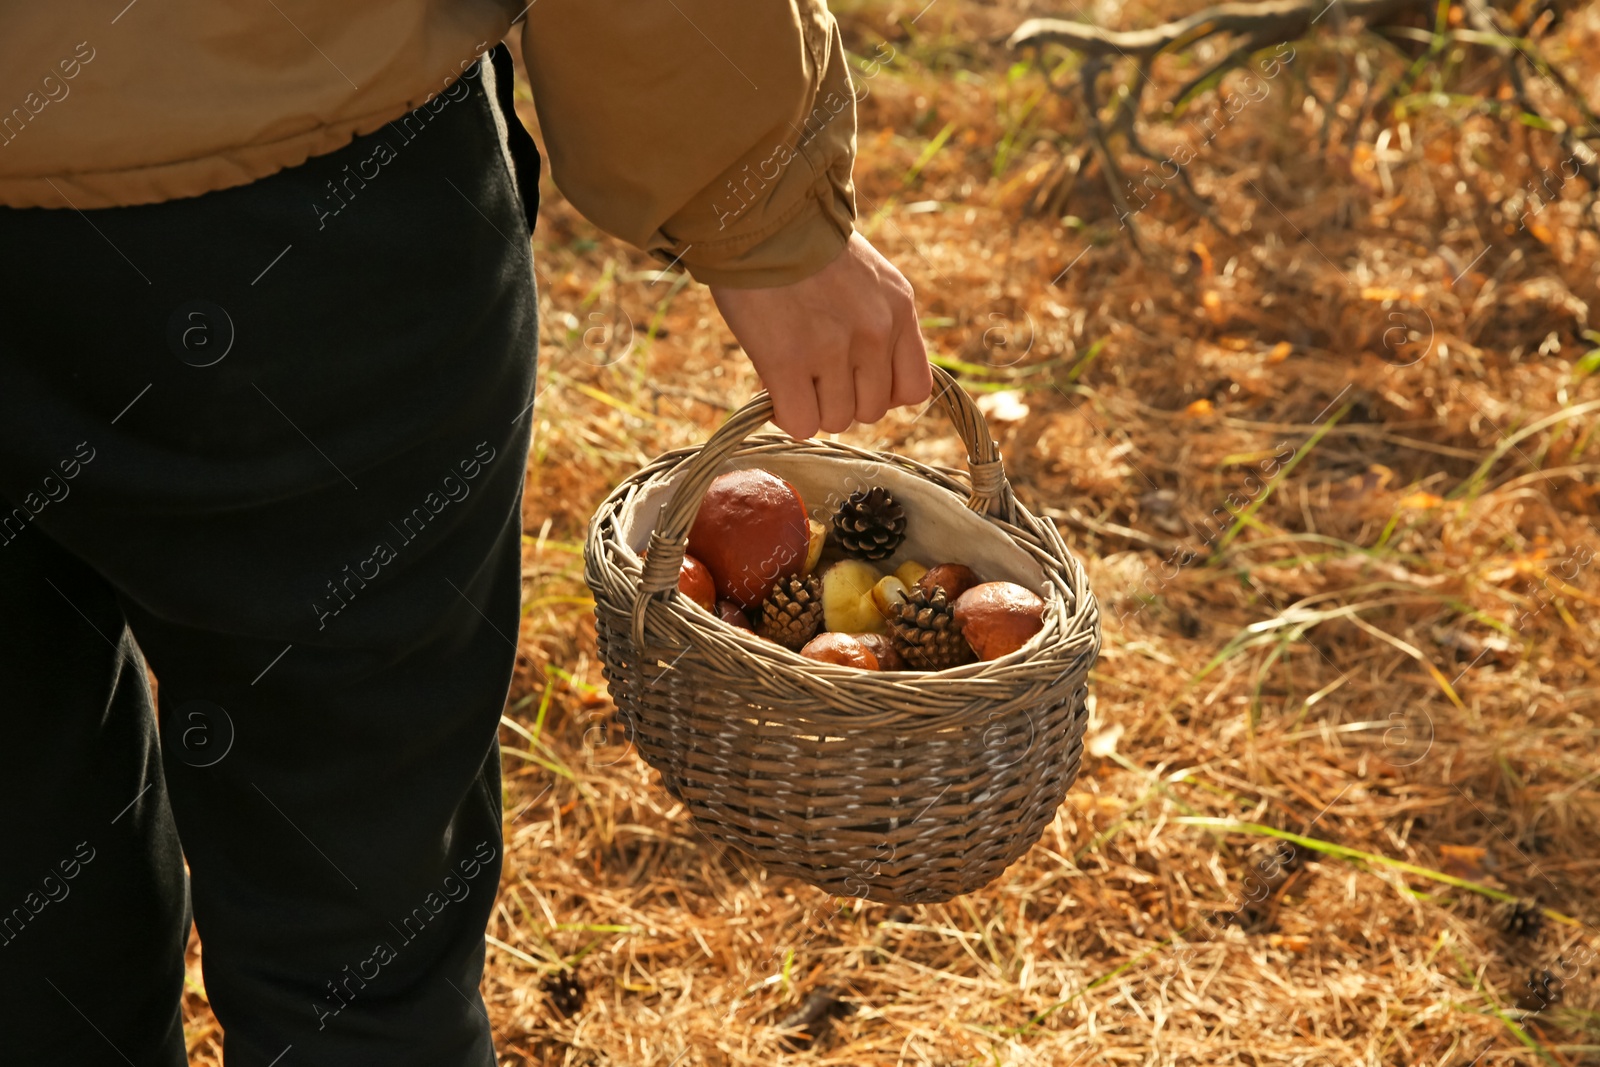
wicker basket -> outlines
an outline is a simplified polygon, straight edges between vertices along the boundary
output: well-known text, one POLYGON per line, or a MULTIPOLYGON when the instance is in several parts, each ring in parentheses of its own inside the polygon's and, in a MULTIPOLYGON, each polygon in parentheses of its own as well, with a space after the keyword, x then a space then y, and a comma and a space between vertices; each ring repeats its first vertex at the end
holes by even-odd
POLYGON ((1052 525, 1021 508, 1004 476, 996 445, 969 394, 936 367, 937 395, 967 447, 970 476, 840 444, 750 434, 771 416, 771 403, 763 393, 732 415, 703 447, 667 453, 621 484, 597 509, 586 543, 586 579, 595 596, 599 648, 612 697, 629 738, 710 838, 831 893, 888 902, 939 902, 988 884, 1032 846, 1049 824, 1079 768, 1085 724, 1086 678, 1100 647, 1098 608, 1083 573, 1052 525), (815 517, 826 521, 849 491, 883 484, 906 506, 908 540, 884 567, 909 559, 965 562, 986 580, 1015 580, 1046 597, 1045 626, 1023 649, 998 659, 937 672, 874 672, 817 663, 716 618, 676 592, 676 579, 700 499, 719 472, 762 466, 795 484, 815 517))

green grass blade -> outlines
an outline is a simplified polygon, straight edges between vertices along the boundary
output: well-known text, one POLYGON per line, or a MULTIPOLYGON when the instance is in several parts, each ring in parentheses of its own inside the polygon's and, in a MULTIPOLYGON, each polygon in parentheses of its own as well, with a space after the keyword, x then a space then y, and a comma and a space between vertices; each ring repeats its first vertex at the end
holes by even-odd
MULTIPOLYGON (((1281 839, 1319 853, 1339 858, 1388 867, 1482 895, 1500 901, 1508 902, 1520 899, 1517 895, 1476 882, 1407 862, 1260 824, 1215 817, 1177 817, 1175 823, 1253 834, 1281 839)), ((1569 926, 1584 927, 1581 921, 1552 909, 1541 908, 1542 915, 1552 920, 1569 926)))
POLYGON ((1307 441, 1269 481, 1259 496, 1237 513, 1234 523, 1219 541, 1213 553, 1213 559, 1224 550, 1243 528, 1246 522, 1271 496, 1273 492, 1292 472, 1302 459, 1312 451, 1329 430, 1333 428, 1351 408, 1352 404, 1347 402, 1315 431, 1307 441))
POLYGON ((902 178, 902 184, 908 185, 914 181, 945 145, 956 130, 956 123, 952 120, 940 130, 924 149, 917 159, 905 173, 902 178))

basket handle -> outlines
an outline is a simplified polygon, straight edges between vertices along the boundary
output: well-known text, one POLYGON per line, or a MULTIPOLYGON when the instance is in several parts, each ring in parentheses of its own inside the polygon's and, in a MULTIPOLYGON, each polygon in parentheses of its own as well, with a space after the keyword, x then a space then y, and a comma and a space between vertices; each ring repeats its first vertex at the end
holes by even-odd
MULTIPOLYGON (((724 462, 743 440, 771 418, 773 408, 768 392, 762 391, 732 414, 696 454, 685 461, 674 494, 659 516, 650 540, 632 613, 634 648, 644 647, 644 619, 649 601, 676 587, 688 536, 702 499, 724 462)), ((1016 498, 1003 470, 1000 453, 984 417, 969 394, 943 369, 933 364, 934 398, 945 409, 966 449, 971 490, 967 503, 969 509, 1014 523, 1017 515, 1016 498)))

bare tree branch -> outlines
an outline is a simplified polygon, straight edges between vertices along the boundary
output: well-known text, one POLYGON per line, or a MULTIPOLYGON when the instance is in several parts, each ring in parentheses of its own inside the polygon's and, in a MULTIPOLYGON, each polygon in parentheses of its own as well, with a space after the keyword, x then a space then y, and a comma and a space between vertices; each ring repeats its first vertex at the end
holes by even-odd
POLYGON ((1408 10, 1428 10, 1435 5, 1429 0, 1281 0, 1267 0, 1261 3, 1222 3, 1187 17, 1144 30, 1116 31, 1062 19, 1044 18, 1026 20, 1007 41, 1011 48, 1060 43, 1087 56, 1118 56, 1131 59, 1149 58, 1160 52, 1184 48, 1217 33, 1236 33, 1276 40, 1300 38, 1332 7, 1340 7, 1346 15, 1369 24, 1386 21, 1408 10))
MULTIPOLYGON (((1380 77, 1363 51, 1353 56, 1363 92, 1347 137, 1353 148, 1364 122, 1378 116, 1456 41, 1490 47, 1502 53, 1511 96, 1526 121, 1554 132, 1574 171, 1590 188, 1590 207, 1600 187, 1600 155, 1589 142, 1600 134, 1599 124, 1583 95, 1539 53, 1528 35, 1535 23, 1556 18, 1551 0, 1540 0, 1515 34, 1503 29, 1488 0, 1460 0, 1473 30, 1450 30, 1451 0, 1348 0, 1263 0, 1257 3, 1226 2, 1148 29, 1120 31, 1057 18, 1029 19, 1007 39, 1012 49, 1060 45, 1083 56, 1075 83, 1057 89, 1077 96, 1083 106, 1085 142, 1100 165, 1103 179, 1137 250, 1143 249, 1126 190, 1133 187, 1118 163, 1114 141, 1121 134, 1129 151, 1164 165, 1141 141, 1137 114, 1156 57, 1183 50, 1218 35, 1230 36, 1225 54, 1184 84, 1162 110, 1181 109, 1190 98, 1215 86, 1229 72, 1274 43, 1302 40, 1321 27, 1349 42, 1375 42, 1410 61, 1407 70, 1380 94, 1380 77), (1529 95, 1523 65, 1579 111, 1579 126, 1544 116, 1529 95), (1108 117, 1102 113, 1099 79, 1121 61, 1134 71, 1108 117), (1412 59, 1379 33, 1427 43, 1427 52, 1412 59), (1433 31, 1423 31, 1403 21, 1418 15, 1431 16, 1433 31)), ((1079 151, 1053 174, 1035 198, 1034 209, 1063 210, 1084 155, 1079 151)), ((1325 116, 1319 139, 1327 148, 1336 108, 1353 84, 1350 52, 1341 49, 1333 98, 1324 102, 1304 77, 1304 90, 1322 104, 1325 116)), ((1179 167, 1177 191, 1195 210, 1218 225, 1222 224, 1179 167)), ((1163 174, 1160 188, 1173 179, 1163 174)))

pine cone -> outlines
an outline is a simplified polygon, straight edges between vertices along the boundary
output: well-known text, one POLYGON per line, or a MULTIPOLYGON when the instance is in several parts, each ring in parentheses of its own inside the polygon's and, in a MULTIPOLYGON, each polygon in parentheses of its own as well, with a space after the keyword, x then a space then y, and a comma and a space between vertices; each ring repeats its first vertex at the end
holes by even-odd
POLYGON ((794 577, 775 583, 771 592, 761 606, 761 618, 757 631, 760 636, 797 651, 821 631, 823 620, 823 609, 820 580, 814 575, 794 577))
POLYGON ((1532 899, 1521 899, 1501 905, 1499 917, 1502 929, 1509 935, 1514 937, 1533 938, 1539 934, 1543 923, 1543 913, 1537 902, 1532 899))
POLYGON ((1525 985, 1527 989, 1517 999, 1517 1006, 1525 1011, 1540 1012, 1562 1000, 1564 981, 1546 968, 1539 971, 1533 971, 1525 985))
POLYGON ((954 621, 953 611, 943 589, 935 588, 931 595, 920 589, 911 590, 896 614, 889 617, 888 626, 891 643, 911 669, 936 671, 970 662, 976 657, 954 621))
POLYGON ((842 505, 833 520, 834 529, 841 546, 849 556, 870 560, 879 560, 889 557, 905 539, 906 520, 903 508, 883 486, 853 492, 842 505))

